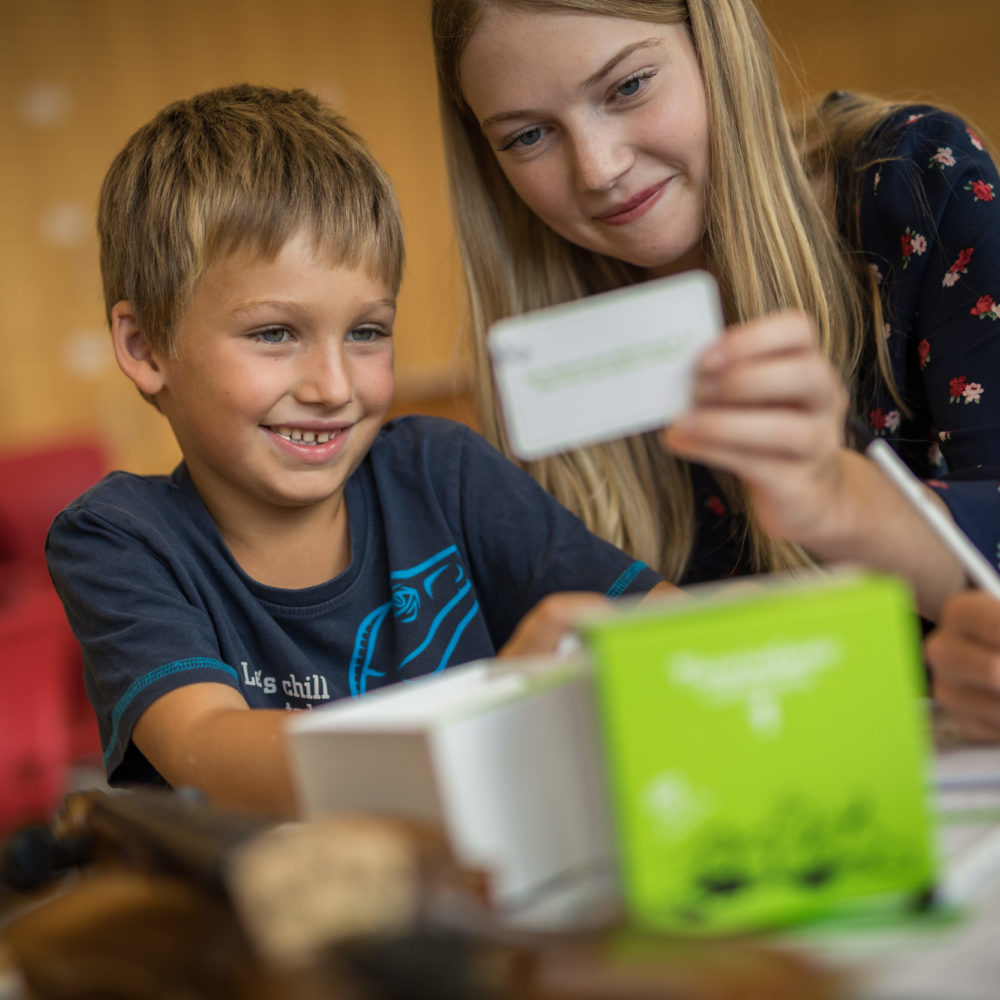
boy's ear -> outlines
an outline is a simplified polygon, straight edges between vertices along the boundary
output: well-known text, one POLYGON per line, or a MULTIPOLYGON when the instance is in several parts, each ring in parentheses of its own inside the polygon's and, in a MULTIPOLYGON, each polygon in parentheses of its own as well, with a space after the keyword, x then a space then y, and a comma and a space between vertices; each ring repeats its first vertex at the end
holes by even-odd
POLYGON ((149 343, 140 328, 131 301, 121 300, 114 305, 111 311, 111 331, 114 351, 118 365, 127 377, 147 396, 154 397, 165 384, 164 374, 149 343))

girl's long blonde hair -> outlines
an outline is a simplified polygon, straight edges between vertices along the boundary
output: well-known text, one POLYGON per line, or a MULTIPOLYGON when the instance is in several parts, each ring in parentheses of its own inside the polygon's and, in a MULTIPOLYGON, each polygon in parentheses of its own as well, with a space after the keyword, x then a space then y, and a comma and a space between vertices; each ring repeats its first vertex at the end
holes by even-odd
MULTIPOLYGON (((455 220, 466 285, 468 313, 483 431, 487 438, 508 454, 485 347, 485 332, 497 319, 643 280, 642 270, 575 246, 553 232, 526 207, 507 182, 462 95, 459 68, 464 48, 484 13, 495 7, 595 13, 661 23, 687 23, 700 61, 706 93, 711 140, 705 211, 707 267, 719 281, 727 323, 742 322, 781 308, 801 308, 817 321, 824 350, 851 385, 871 323, 868 291, 846 261, 845 249, 814 195, 780 99, 767 31, 750 0, 433 0, 432 19, 442 121, 455 220)), ((680 581, 691 554, 695 514, 690 474, 686 464, 665 453, 651 434, 576 451, 526 465, 539 482, 599 534, 660 570, 667 579, 680 581)), ((732 509, 746 515, 746 539, 752 566, 761 571, 807 566, 811 559, 794 544, 769 537, 752 521, 743 489, 733 476, 718 476, 732 509)))

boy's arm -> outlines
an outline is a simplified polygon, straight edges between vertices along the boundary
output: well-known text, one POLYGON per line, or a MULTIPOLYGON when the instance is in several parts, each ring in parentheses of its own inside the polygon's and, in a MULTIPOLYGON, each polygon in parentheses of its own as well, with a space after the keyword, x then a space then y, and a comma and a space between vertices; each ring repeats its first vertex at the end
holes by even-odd
MULTIPOLYGON (((137 719, 131 739, 158 772, 174 787, 194 786, 216 804, 274 816, 296 816, 297 810, 285 735, 288 713, 285 709, 250 709, 238 690, 222 684, 196 683, 174 689, 157 700, 137 719)), ((590 592, 568 592, 549 595, 527 614, 498 655, 509 656, 553 654, 580 616, 608 608, 609 600, 601 594, 590 592)), ((667 597, 680 592, 665 581, 654 586, 642 600, 667 597)))
POLYGON ((240 692, 224 684, 194 683, 170 691, 154 702, 139 718, 133 730, 133 742, 157 770, 174 787, 190 786, 199 789, 215 804, 272 816, 295 816, 296 808, 284 730, 289 712, 283 709, 250 709, 240 692))
MULTIPOLYGON (((222 684, 196 683, 174 689, 157 700, 137 719, 131 739, 157 771, 174 787, 194 786, 217 805, 273 816, 295 816, 297 812, 285 732, 289 712, 283 709, 250 709, 238 690, 222 684)), ((594 592, 568 592, 549 595, 527 614, 498 655, 505 656, 553 654, 581 615, 607 609, 609 600, 594 592)), ((654 586, 642 600, 679 594, 676 587, 664 582, 654 586)))

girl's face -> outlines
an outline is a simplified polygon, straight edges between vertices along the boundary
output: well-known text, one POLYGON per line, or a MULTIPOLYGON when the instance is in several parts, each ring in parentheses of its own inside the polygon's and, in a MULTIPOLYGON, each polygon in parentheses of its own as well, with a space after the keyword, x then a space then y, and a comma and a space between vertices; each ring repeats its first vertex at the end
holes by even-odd
POLYGON ((495 9, 486 15, 469 41, 460 63, 462 91, 509 182, 528 207, 553 230, 573 243, 663 275, 702 265, 709 144, 706 99, 699 64, 687 27, 681 24, 666 25, 604 15, 495 9))

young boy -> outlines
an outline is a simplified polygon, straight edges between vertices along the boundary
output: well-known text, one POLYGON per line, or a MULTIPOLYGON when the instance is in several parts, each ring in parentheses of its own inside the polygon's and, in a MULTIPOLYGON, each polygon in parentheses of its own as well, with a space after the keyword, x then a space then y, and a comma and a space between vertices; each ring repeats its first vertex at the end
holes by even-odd
POLYGON ((162 781, 197 786, 218 802, 277 813, 295 811, 283 734, 285 710, 307 708, 481 657, 552 650, 579 604, 667 588, 656 574, 591 534, 526 475, 460 424, 414 416, 382 426, 393 393, 392 334, 404 252, 398 207, 390 183, 354 132, 306 92, 235 86, 171 104, 132 137, 114 161, 102 187, 98 223, 106 305, 117 362, 141 393, 167 417, 184 458, 170 477, 112 473, 63 512, 52 525, 47 548, 50 570, 84 654, 87 688, 99 718, 109 780, 115 785, 162 781))

